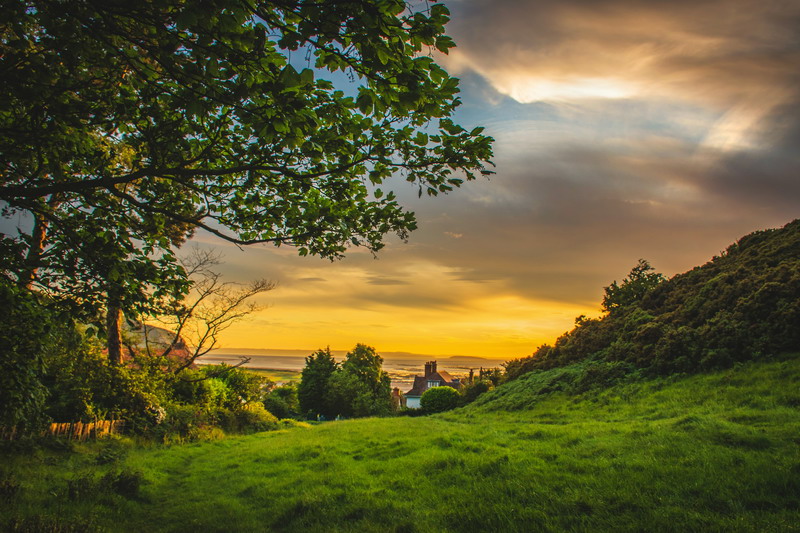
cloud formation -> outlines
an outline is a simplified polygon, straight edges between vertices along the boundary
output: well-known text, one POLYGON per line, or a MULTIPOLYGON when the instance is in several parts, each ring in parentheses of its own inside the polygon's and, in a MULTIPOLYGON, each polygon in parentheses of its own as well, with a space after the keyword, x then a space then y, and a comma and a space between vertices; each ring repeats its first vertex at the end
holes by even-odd
POLYGON ((523 2, 516 0, 464 0, 452 4, 454 15, 450 29, 459 44, 449 65, 478 72, 500 91, 522 102, 598 97, 673 96, 729 107, 760 93, 762 101, 780 99, 796 91, 797 35, 800 7, 795 3, 773 0, 754 3, 748 0, 677 1, 661 2, 642 0, 542 0, 523 2))
POLYGON ((348 349, 357 342, 371 342, 382 350, 503 356, 521 356, 567 329, 578 314, 596 314, 604 285, 624 276, 641 257, 669 276, 705 262, 740 236, 758 229, 783 225, 800 214, 800 5, 796 2, 732 0, 697 1, 609 0, 452 0, 450 31, 459 46, 440 61, 463 80, 460 122, 466 126, 484 125, 496 139, 497 175, 439 198, 417 198, 416 191, 400 179, 394 186, 402 203, 417 212, 420 227, 406 244, 392 241, 377 259, 356 250, 340 263, 297 257, 293 250, 268 248, 228 253, 229 269, 238 278, 270 277, 280 286, 264 298, 270 307, 255 321, 239 326, 226 341, 229 346, 348 349))

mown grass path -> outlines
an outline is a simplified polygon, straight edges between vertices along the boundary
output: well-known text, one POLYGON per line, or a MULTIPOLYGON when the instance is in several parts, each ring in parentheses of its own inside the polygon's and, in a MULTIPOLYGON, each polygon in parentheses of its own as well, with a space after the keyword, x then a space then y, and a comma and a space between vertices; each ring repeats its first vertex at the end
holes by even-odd
POLYGON ((9 463, 10 476, 25 476, 18 494, 0 504, 3 516, 26 516, 53 507, 64 516, 112 531, 466 531, 800 531, 800 358, 791 357, 781 361, 743 365, 728 371, 679 379, 633 383, 577 396, 554 393, 533 403, 524 380, 507 385, 493 402, 432 417, 356 420, 171 447, 125 448, 126 456, 116 459, 100 444, 67 454, 40 451, 32 456, 14 456, 9 463), (77 476, 97 476, 111 468, 141 471, 144 481, 136 494, 91 493, 70 496, 63 487, 77 476), (104 453, 113 457, 105 464, 97 459, 104 453))

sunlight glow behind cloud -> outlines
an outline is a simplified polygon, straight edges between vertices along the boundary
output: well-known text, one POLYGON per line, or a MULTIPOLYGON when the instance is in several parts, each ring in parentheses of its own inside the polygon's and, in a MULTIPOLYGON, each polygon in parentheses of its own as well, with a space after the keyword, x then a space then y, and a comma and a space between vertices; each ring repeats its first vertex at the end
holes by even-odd
MULTIPOLYGON (((468 128, 484 124, 496 140, 496 176, 465 184, 463 189, 438 198, 421 198, 401 178, 383 188, 394 188, 401 203, 416 212, 420 227, 405 244, 392 239, 377 258, 356 249, 336 263, 297 255, 293 248, 226 248, 226 274, 239 281, 263 277, 278 281, 278 288, 264 296, 265 310, 228 331, 223 343, 229 347, 315 349, 324 346, 346 350, 363 341, 384 351, 517 357, 528 354, 542 342, 553 342, 581 313, 596 317, 604 286, 625 276, 640 257, 646 259, 669 277, 703 263, 745 233, 785 224, 800 215, 800 41, 800 3, 775 0, 675 0, 668 3, 633 0, 464 0, 448 3, 454 15, 449 30, 459 47, 436 59, 463 81, 458 121, 468 128)), ((194 241, 212 243, 200 233, 194 241)))
POLYGON ((499 82, 495 81, 497 89, 521 103, 580 100, 587 99, 611 99, 626 98, 635 94, 635 90, 630 86, 615 80, 596 78, 581 78, 562 80, 556 80, 523 75, 499 82))

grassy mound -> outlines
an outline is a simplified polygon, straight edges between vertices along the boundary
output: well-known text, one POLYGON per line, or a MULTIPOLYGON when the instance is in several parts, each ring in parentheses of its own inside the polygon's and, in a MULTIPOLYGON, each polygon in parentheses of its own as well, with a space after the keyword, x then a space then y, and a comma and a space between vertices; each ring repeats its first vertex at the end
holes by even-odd
POLYGON ((744 363, 712 374, 630 381, 626 376, 604 391, 582 390, 584 375, 598 370, 578 367, 531 373, 488 394, 471 406, 432 417, 352 420, 179 446, 137 447, 125 442, 109 441, 62 451, 42 447, 34 453, 6 453, 0 480, 0 527, 21 532, 45 524, 49 531, 92 531, 401 531, 800 531, 800 355, 779 360, 744 363))

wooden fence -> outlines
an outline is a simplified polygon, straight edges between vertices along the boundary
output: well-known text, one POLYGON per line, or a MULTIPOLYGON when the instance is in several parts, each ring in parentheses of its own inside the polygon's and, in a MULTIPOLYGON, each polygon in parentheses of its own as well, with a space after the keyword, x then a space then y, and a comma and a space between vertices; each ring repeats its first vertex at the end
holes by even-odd
MULTIPOLYGON (((54 423, 50 424, 49 428, 42 432, 42 436, 60 437, 75 440, 84 441, 91 438, 97 438, 120 432, 124 426, 124 420, 106 420, 87 423, 78 422, 68 423, 54 423)), ((0 440, 14 440, 22 436, 17 434, 16 428, 0 428, 0 440)))

